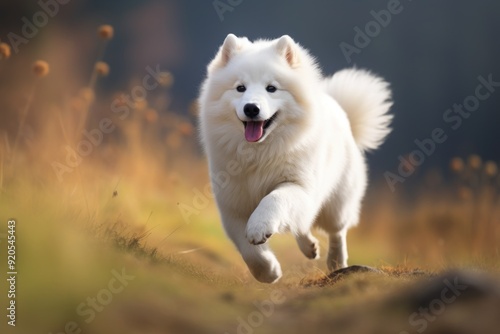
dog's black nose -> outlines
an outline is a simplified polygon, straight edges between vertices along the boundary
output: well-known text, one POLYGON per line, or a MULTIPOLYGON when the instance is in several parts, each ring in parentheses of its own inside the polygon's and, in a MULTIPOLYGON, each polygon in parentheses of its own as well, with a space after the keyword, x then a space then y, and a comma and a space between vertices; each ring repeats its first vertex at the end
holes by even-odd
POLYGON ((256 117, 259 114, 260 110, 257 104, 251 103, 246 103, 244 107, 244 112, 247 117, 252 118, 256 117))

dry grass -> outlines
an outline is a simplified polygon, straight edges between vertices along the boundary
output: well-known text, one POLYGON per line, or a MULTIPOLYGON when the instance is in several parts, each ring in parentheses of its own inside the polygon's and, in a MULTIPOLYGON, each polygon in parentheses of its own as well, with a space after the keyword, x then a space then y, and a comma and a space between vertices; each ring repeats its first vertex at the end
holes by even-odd
MULTIPOLYGON (((141 83, 141 74, 120 92, 109 96, 100 93, 99 83, 114 66, 105 62, 105 51, 113 35, 112 27, 102 26, 96 38, 97 58, 90 74, 90 80, 75 89, 52 91, 50 87, 61 87, 60 78, 52 75, 60 63, 47 59, 50 73, 37 69, 37 84, 32 87, 32 74, 22 70, 30 64, 21 64, 13 71, 0 66, 4 80, 0 96, 6 111, 0 118, 0 221, 18 219, 19 277, 19 325, 24 332, 61 332, 68 321, 76 321, 85 332, 168 332, 189 333, 236 332, 240 322, 257 310, 254 301, 265 302, 276 291, 282 292, 284 299, 258 327, 258 333, 272 333, 278 328, 291 332, 313 331, 319 333, 330 332, 333 327, 348 333, 367 333, 370 327, 385 333, 408 327, 408 310, 388 305, 390 298, 417 281, 454 266, 472 266, 498 270, 500 177, 495 162, 482 162, 480 157, 456 158, 449 164, 453 177, 447 181, 440 175, 449 171, 431 172, 412 194, 390 193, 385 185, 374 185, 368 195, 360 226, 349 234, 350 262, 378 267, 379 273, 357 273, 333 277, 327 275, 324 261, 310 262, 303 260, 291 237, 278 236, 271 241, 285 269, 300 267, 281 282, 271 287, 254 282, 220 227, 215 206, 212 200, 187 222, 178 209, 179 203, 192 204, 195 189, 203 190, 208 183, 206 165, 197 148, 194 127, 195 107, 183 115, 170 111, 172 75, 164 71, 158 78, 158 88, 148 93, 146 99, 127 100, 125 96, 141 83), (111 271, 123 267, 137 278, 88 324, 75 312, 76 306, 107 286, 111 271), (76 151, 82 140, 90 141, 84 132, 92 133, 104 118, 111 120, 115 127, 110 133, 103 133, 99 144, 93 145, 90 154, 77 158, 67 150, 76 151), (129 112, 123 118, 111 108, 126 108, 129 112), (367 319, 360 325, 359 317, 367 319)), ((455 312, 445 316, 454 321, 455 312)), ((5 233, 6 225, 2 223, 0 233, 5 233)), ((12 61, 5 56, 0 62, 12 61)))

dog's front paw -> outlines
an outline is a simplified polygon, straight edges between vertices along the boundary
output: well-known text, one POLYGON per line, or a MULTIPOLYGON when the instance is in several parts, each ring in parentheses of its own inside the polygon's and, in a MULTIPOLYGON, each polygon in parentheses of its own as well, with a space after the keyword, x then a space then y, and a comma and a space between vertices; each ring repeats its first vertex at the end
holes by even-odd
POLYGON ((266 226, 268 224, 263 223, 258 225, 256 224, 249 224, 246 231, 246 237, 249 242, 254 245, 257 245, 265 243, 271 237, 274 232, 266 226))
POLYGON ((249 242, 254 245, 264 244, 273 234, 278 232, 278 224, 271 221, 252 219, 252 216, 247 225, 246 232, 246 237, 249 242))
POLYGON ((273 209, 274 202, 265 197, 249 218, 246 228, 246 237, 249 242, 254 245, 264 244, 274 233, 278 233, 280 225, 280 222, 277 218, 276 213, 273 209))

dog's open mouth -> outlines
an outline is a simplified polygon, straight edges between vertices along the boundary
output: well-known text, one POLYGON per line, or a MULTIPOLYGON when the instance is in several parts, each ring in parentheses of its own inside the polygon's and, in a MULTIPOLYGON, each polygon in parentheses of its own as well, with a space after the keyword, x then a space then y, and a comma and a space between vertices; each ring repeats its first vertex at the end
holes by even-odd
POLYGON ((272 123, 276 119, 278 112, 275 112, 269 119, 262 121, 243 121, 244 126, 245 130, 245 139, 249 142, 256 142, 260 140, 264 135, 265 131, 272 123))

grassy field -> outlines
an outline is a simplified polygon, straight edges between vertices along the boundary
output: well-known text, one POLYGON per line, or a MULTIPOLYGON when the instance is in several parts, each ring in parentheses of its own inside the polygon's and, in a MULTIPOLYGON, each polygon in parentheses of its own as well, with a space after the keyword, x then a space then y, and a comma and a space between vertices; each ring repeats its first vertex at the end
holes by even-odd
MULTIPOLYGON (((393 194, 380 180, 374 180, 367 196, 360 225, 347 236, 351 264, 369 265, 371 270, 329 274, 323 259, 311 261, 305 259, 290 236, 275 236, 270 241, 283 265, 284 278, 275 285, 260 284, 251 277, 239 255, 223 232, 214 203, 209 193, 206 163, 197 146, 194 126, 195 108, 180 116, 169 108, 172 97, 169 89, 176 81, 169 72, 162 72, 152 79, 155 88, 147 91, 142 84, 144 72, 115 94, 100 94, 99 81, 113 68, 98 58, 87 83, 78 85, 71 82, 65 90, 57 57, 32 64, 4 56, 0 63, 1 86, 0 99, 4 105, 0 128, 0 269, 7 273, 8 219, 16 220, 16 327, 7 326, 4 314, 1 327, 11 333, 340 333, 494 333, 500 322, 496 314, 500 305, 495 277, 498 272, 500 229, 500 180, 495 162, 484 162, 477 156, 457 158, 450 162, 450 171, 433 171, 422 177, 421 186, 409 194, 403 189, 393 194), (146 98, 133 98, 140 87, 147 92, 146 98), (449 288, 458 281, 458 288, 449 288)), ((107 26, 99 31, 101 50, 105 47, 112 34, 107 26)), ((6 279, 0 284, 3 311, 8 306, 6 279)), ((327 238, 318 232, 323 252, 327 238)))

